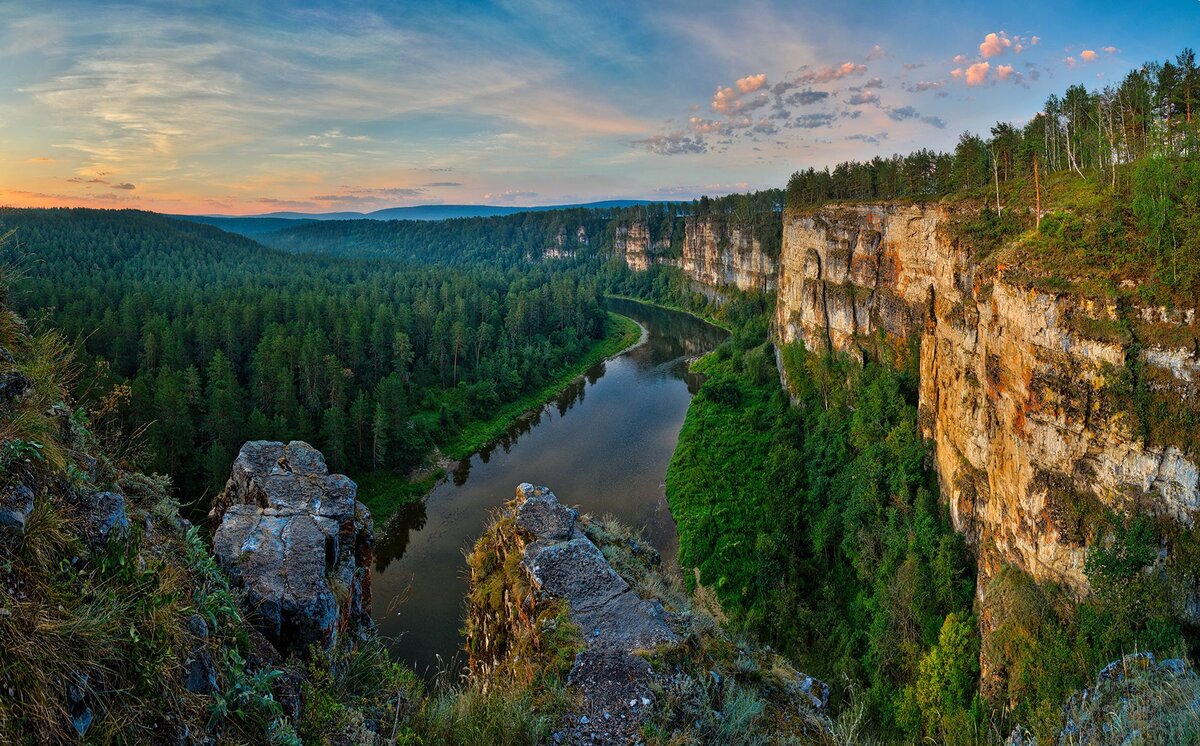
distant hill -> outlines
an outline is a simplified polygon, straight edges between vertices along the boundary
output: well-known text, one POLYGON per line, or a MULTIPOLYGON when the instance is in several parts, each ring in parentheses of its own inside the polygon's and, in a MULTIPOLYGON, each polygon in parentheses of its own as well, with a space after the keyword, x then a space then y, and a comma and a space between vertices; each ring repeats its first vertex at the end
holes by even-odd
POLYGON ((318 221, 351 220, 406 220, 435 221, 459 218, 494 217, 523 213, 583 208, 619 208, 656 203, 648 200, 607 200, 587 203, 525 207, 490 205, 430 205, 388 208, 365 213, 359 212, 307 213, 284 211, 251 216, 237 216, 215 215, 210 216, 176 215, 172 217, 213 225, 227 231, 253 237, 318 221))
POLYGON ((235 233, 252 238, 284 229, 317 222, 312 219, 296 219, 274 216, 248 217, 204 216, 184 215, 168 215, 167 217, 214 226, 228 232, 235 233))

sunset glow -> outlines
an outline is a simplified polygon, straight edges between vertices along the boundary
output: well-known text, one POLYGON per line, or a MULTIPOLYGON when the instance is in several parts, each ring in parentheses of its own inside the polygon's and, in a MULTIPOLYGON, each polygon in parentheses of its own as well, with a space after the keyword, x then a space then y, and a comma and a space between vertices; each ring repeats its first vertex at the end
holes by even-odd
POLYGON ((169 3, 31 3, 7 1, 0 10, 0 205, 130 207, 166 212, 248 214, 287 210, 321 212, 442 203, 550 204, 613 198, 678 198, 779 184, 796 168, 925 147, 950 148, 961 130, 984 131, 1000 116, 1020 121, 1039 108, 1046 95, 1072 82, 1101 86, 1164 49, 1194 42, 1198 16, 1196 3, 1168 2, 1095 12, 1084 4, 919 12, 907 4, 690 3, 560 4, 533 0, 491 4, 389 3, 310 7, 303 3, 209 3, 181 8, 169 3))

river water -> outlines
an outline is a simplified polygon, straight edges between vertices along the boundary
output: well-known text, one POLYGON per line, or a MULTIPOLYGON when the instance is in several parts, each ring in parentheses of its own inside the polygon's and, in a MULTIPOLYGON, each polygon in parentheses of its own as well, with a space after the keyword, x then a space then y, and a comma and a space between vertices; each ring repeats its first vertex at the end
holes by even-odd
POLYGON ((514 425, 502 440, 462 462, 422 502, 402 509, 385 534, 377 537, 375 570, 372 583, 375 619, 384 638, 392 638, 392 655, 428 677, 442 669, 457 671, 464 661, 461 633, 466 585, 465 553, 485 528, 491 510, 512 498, 519 482, 547 485, 563 502, 595 515, 611 514, 637 528, 662 553, 664 562, 675 563, 679 539, 665 499, 664 478, 691 398, 700 381, 686 370, 691 359, 716 347, 726 332, 688 315, 630 301, 611 299, 608 307, 639 322, 647 331, 643 344, 595 366, 551 402, 514 425))

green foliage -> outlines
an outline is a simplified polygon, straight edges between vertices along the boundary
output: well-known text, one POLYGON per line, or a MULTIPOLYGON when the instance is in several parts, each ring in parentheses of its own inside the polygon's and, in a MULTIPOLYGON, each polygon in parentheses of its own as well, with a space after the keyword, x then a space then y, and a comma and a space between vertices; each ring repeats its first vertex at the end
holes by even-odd
POLYGON ((1063 701, 1073 692, 1089 684, 1100 668, 1132 651, 1151 651, 1161 658, 1183 655, 1187 650, 1186 639, 1176 619, 1170 587, 1162 571, 1155 566, 1159 541, 1151 523, 1141 516, 1126 520, 1109 516, 1110 536, 1090 548, 1085 570, 1094 593, 1079 604, 1054 587, 1040 586, 1023 573, 1007 567, 995 577, 984 594, 983 603, 994 625, 983 647, 983 658, 995 673, 1003 689, 988 693, 1011 722, 1021 722, 1042 739, 1059 731, 1063 701))
POLYGON ((979 637, 975 618, 956 613, 947 615, 940 631, 937 644, 920 659, 916 684, 904 692, 905 700, 913 699, 920 713, 912 713, 909 701, 900 707, 901 715, 919 715, 919 721, 908 725, 909 732, 924 732, 926 736, 939 742, 960 744, 985 743, 986 723, 982 706, 978 701, 979 655, 979 637))
MULTIPOLYGON (((948 615, 955 614, 944 651, 933 661, 964 661, 961 633, 970 614, 974 584, 973 569, 960 536, 953 532, 937 501, 935 483, 926 466, 926 449, 916 424, 916 378, 911 365, 900 371, 879 362, 860 367, 840 358, 807 354, 798 344, 780 352, 797 406, 790 407, 778 384, 759 330, 740 333, 696 366, 706 379, 690 408, 667 476, 667 495, 680 532, 680 563, 699 569, 699 582, 713 588, 730 619, 788 653, 805 672, 860 689, 867 717, 881 733, 965 733, 979 721, 970 696, 952 696, 958 710, 932 717, 912 703, 922 659, 937 645, 948 615)), ((958 666, 958 682, 978 676, 970 667, 958 666)))
POLYGON ((240 444, 249 438, 303 439, 323 449, 332 468, 344 471, 388 470, 403 474, 422 463, 433 445, 442 444, 458 455, 501 430, 514 417, 513 402, 523 407, 629 335, 629 323, 609 323, 593 280, 571 267, 450 267, 315 256, 290 256, 207 226, 132 211, 0 210, 0 223, 17 231, 0 258, 17 261, 28 251, 39 256, 13 287, 22 312, 43 317, 78 342, 76 353, 88 371, 78 387, 90 407, 112 399, 106 431, 130 464, 169 475, 180 495, 204 509, 204 495, 219 489, 240 444))

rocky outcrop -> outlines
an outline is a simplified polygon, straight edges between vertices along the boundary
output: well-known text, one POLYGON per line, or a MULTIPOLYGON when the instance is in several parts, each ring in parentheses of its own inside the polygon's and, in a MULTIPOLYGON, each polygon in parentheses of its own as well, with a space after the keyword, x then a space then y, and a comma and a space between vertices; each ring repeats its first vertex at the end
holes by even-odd
MULTIPOLYGON (((1106 666, 1098 674, 1094 685, 1073 694, 1063 708, 1061 727, 1055 738, 1046 742, 1063 746, 1104 746, 1110 744, 1172 744, 1193 743, 1200 728, 1200 677, 1184 659, 1174 659, 1158 662, 1150 652, 1130 653, 1106 666)), ((1006 742, 1006 746, 1037 746, 1038 740, 1019 724, 1006 742)))
POLYGON ((690 217, 685 220, 685 238, 680 266, 686 275, 698 284, 714 288, 735 287, 740 290, 770 291, 775 289, 777 281, 776 261, 766 254, 751 228, 720 220, 690 217))
POLYGON ((767 742, 805 736, 797 742, 824 742, 814 737, 829 731, 823 711, 831 693, 827 684, 795 670, 785 659, 768 649, 732 640, 708 613, 691 605, 675 575, 662 572, 658 554, 627 528, 612 521, 591 519, 562 504, 548 488, 525 483, 481 536, 469 558, 470 576, 466 629, 471 674, 484 687, 548 678, 567 682, 573 703, 550 737, 553 743, 641 743, 644 725, 650 724, 681 742, 708 743, 719 737, 722 709, 733 695, 751 693, 764 713, 754 730, 743 734, 748 741, 767 742))
POLYGON ((665 264, 679 267, 698 288, 716 293, 727 288, 768 291, 776 289, 777 261, 767 253, 750 226, 743 227, 727 219, 687 217, 684 221, 684 236, 681 254, 668 257, 669 239, 652 240, 649 227, 644 223, 617 226, 614 239, 614 251, 623 258, 627 266, 634 271, 644 271, 654 264, 665 264))
POLYGON ((619 225, 615 227, 614 242, 614 250, 617 255, 623 258, 627 266, 634 271, 646 271, 656 260, 657 255, 667 248, 669 242, 663 241, 651 241, 649 226, 645 223, 639 222, 628 225, 619 225))
POLYGON ((224 490, 216 499, 210 517, 215 527, 213 544, 216 556, 236 585, 244 589, 255 623, 280 652, 305 654, 312 644, 330 647, 340 634, 370 629, 370 575, 373 525, 368 511, 356 498, 356 485, 344 475, 329 474, 321 453, 304 442, 251 441, 243 445, 224 490))
MULTIPOLYGON (((952 224, 960 217, 954 206, 908 204, 829 207, 785 216, 775 329, 781 342, 803 340, 810 349, 835 349, 865 355, 880 339, 920 338, 920 421, 925 435, 933 441, 941 489, 956 526, 978 550, 980 588, 1006 562, 1038 579, 1061 584, 1081 594, 1088 590, 1083 564, 1092 534, 1089 517, 1133 509, 1169 518, 1185 529, 1192 526, 1200 506, 1200 474, 1194 461, 1173 444, 1146 444, 1115 392, 1116 373, 1132 361, 1123 345, 1082 334, 1079 330, 1115 322, 1118 309, 1066 293, 1051 293, 1022 286, 1004 268, 984 270, 975 265, 970 249, 955 238, 952 224)), ((1193 349, 1148 348, 1140 354, 1147 377, 1186 400, 1195 400, 1200 362, 1193 349)), ((1162 309, 1141 309, 1136 312, 1160 318, 1162 309)))
POLYGON ((523 565, 532 579, 535 592, 568 602, 571 618, 583 631, 584 649, 577 655, 568 680, 581 695, 581 706, 571 716, 569 726, 575 737, 570 740, 627 744, 637 731, 654 698, 649 688, 654 675, 649 663, 635 652, 650 650, 663 643, 677 643, 680 639, 667 620, 662 603, 639 598, 588 537, 574 530, 577 512, 561 504, 549 489, 524 483, 517 488, 517 526, 534 540, 525 547, 523 565))

